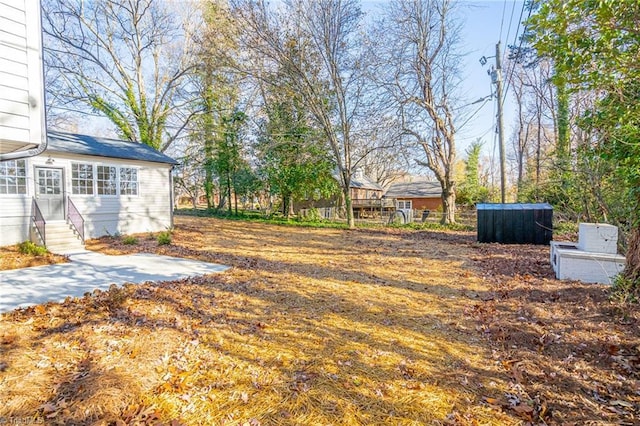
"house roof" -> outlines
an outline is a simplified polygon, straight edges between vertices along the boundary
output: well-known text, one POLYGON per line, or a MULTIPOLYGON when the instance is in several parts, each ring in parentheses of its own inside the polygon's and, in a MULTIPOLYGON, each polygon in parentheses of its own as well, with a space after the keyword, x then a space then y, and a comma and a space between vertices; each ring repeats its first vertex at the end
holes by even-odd
POLYGON ((359 175, 361 176, 356 176, 352 177, 350 187, 353 188, 369 189, 382 191, 383 187, 377 183, 373 181, 368 177, 363 175, 359 175))
POLYGON ((48 145, 46 152, 51 152, 68 153, 113 158, 145 161, 170 164, 175 165, 179 162, 147 145, 141 143, 75 134, 53 131, 47 131, 48 145))
POLYGON ((400 182, 392 184, 386 192, 385 197, 392 198, 439 198, 442 194, 442 189, 439 182, 425 181, 415 181, 413 182, 400 182))

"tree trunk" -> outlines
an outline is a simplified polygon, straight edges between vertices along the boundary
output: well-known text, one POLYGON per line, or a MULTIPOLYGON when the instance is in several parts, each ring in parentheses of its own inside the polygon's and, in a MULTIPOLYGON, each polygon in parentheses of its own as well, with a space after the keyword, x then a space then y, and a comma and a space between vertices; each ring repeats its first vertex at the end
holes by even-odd
POLYGON ((208 209, 212 209, 214 203, 213 202, 213 182, 212 184, 213 177, 208 167, 206 169, 206 178, 207 180, 204 185, 206 199, 207 203, 207 207, 208 209))
POLYGON ((228 211, 231 216, 233 214, 231 200, 231 194, 232 190, 231 183, 230 173, 227 172, 226 183, 227 181, 227 191, 228 207, 228 211))
POLYGON ((282 197, 282 213, 285 219, 289 219, 289 212, 290 196, 287 194, 283 194, 282 197))
POLYGON ((637 224, 632 228, 626 255, 626 267, 623 274, 624 274, 625 278, 632 280, 635 284, 635 289, 640 289, 640 224, 637 224))
POLYGON ((440 224, 455 224, 455 188, 452 182, 443 184, 442 200, 443 210, 440 224))
POLYGON ((355 222, 353 210, 352 200, 350 194, 350 190, 348 187, 345 192, 343 188, 343 193, 345 204, 347 223, 349 229, 355 229, 355 222))
POLYGON ((222 194, 220 194, 220 197, 219 202, 216 208, 216 210, 221 210, 224 208, 227 201, 226 196, 222 194))
MULTIPOLYGON (((557 132, 558 138, 556 148, 558 157, 561 162, 565 163, 569 157, 570 152, 569 139, 569 96, 566 91, 566 87, 564 83, 557 85, 557 107, 558 111, 557 132)), ((566 164, 561 164, 564 168, 566 164)))
POLYGON ((234 190, 234 204, 235 214, 237 217, 238 213, 238 197, 236 192, 234 190))

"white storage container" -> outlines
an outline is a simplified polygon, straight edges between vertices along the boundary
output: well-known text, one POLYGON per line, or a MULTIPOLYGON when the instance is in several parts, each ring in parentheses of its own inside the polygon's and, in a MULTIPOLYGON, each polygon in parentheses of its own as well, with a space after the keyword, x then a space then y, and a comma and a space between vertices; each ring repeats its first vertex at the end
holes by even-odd
POLYGON ((578 249, 587 252, 617 254, 618 227, 612 225, 599 223, 579 223, 579 236, 578 249))

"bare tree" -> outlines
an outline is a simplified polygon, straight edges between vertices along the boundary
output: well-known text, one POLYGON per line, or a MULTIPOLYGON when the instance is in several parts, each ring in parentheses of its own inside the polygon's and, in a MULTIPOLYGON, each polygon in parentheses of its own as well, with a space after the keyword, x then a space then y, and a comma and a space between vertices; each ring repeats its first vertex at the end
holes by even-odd
POLYGON ((335 160, 347 213, 348 227, 355 227, 349 188, 354 168, 354 138, 353 129, 364 96, 363 89, 362 51, 359 37, 362 16, 357 0, 290 0, 278 10, 268 7, 262 0, 257 2, 238 0, 235 4, 236 15, 244 31, 244 47, 252 54, 253 62, 244 70, 253 76, 277 87, 284 85, 298 94, 323 133, 335 160), (279 74, 272 73, 276 68, 279 74))
MULTIPOLYGON (((190 99, 184 99, 181 92, 184 79, 193 66, 189 53, 190 34, 178 19, 177 10, 168 10, 169 4, 151 0, 104 0, 63 2, 50 0, 43 2, 44 16, 43 30, 45 35, 45 60, 48 71, 48 98, 55 101, 49 108, 71 109, 80 112, 98 112, 110 120, 123 138, 144 143, 162 151, 166 150, 188 124, 189 117, 179 116, 190 99)), ((182 10, 188 9, 188 3, 181 3, 182 10)))
POLYGON ((358 135, 360 140, 355 149, 357 159, 356 166, 363 171, 365 175, 372 179, 377 183, 386 188, 392 183, 406 174, 412 156, 409 149, 401 143, 402 133, 401 127, 395 118, 381 115, 372 110, 370 117, 359 124, 364 131, 358 135))
POLYGON ((454 166, 456 159, 455 136, 456 132, 454 112, 452 105, 455 100, 455 90, 460 79, 457 67, 460 58, 457 50, 460 28, 456 21, 455 0, 397 0, 386 6, 387 19, 382 23, 382 32, 386 36, 384 54, 376 72, 382 85, 390 95, 401 118, 404 133, 424 149, 425 160, 416 160, 430 169, 441 184, 443 208, 442 223, 454 223, 456 188, 454 177, 454 166))

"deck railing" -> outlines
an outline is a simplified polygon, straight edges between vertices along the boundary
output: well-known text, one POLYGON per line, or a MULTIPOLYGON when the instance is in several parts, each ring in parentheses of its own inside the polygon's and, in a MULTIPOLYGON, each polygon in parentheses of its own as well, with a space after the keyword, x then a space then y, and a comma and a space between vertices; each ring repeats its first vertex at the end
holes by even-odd
POLYGON ((375 207, 380 208, 395 208, 395 200, 386 198, 370 198, 368 199, 352 199, 352 203, 353 207, 367 207, 371 208, 375 207))
POLYGON ((67 219, 73 227, 80 237, 83 244, 84 244, 85 240, 84 225, 85 221, 83 217, 78 210, 75 205, 72 201, 70 197, 67 197, 67 219))
POLYGON ((46 239, 45 228, 46 222, 39 207, 35 198, 32 198, 32 220, 35 226, 36 230, 40 237, 44 246, 46 246, 46 239))

